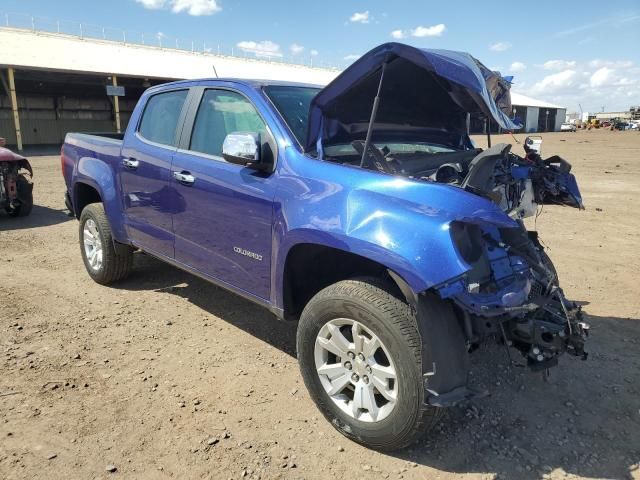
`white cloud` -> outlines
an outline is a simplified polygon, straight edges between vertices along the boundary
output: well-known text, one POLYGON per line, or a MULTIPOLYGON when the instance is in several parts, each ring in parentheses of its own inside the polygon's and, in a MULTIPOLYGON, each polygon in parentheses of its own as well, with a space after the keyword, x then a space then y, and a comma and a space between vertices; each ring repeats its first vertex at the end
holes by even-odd
POLYGON ((185 11, 192 16, 198 16, 211 15, 217 13, 222 9, 219 5, 217 0, 135 0, 145 8, 150 9, 161 9, 169 7, 175 13, 180 13, 185 11))
POLYGON ((151 9, 160 9, 164 7, 166 3, 166 0, 136 0, 136 2, 142 4, 144 8, 151 9))
POLYGON ((588 63, 589 67, 594 68, 608 67, 617 68, 629 68, 633 66, 633 61, 614 61, 599 59, 595 59, 588 63))
POLYGON ((175 13, 179 13, 186 10, 188 14, 192 16, 198 16, 211 15, 221 10, 221 7, 218 5, 216 0, 172 0, 172 11, 175 13))
POLYGON ((614 70, 607 67, 602 67, 592 74, 590 78, 589 83, 591 87, 600 87, 612 83, 612 79, 614 70))
POLYGON ((446 28, 445 24, 440 24, 429 26, 430 27, 419 26, 414 29, 410 32, 411 36, 416 37, 439 37, 445 32, 446 28))
POLYGON ((579 83, 579 74, 574 70, 569 69, 556 73, 545 76, 542 80, 538 82, 531 88, 531 92, 535 94, 549 94, 572 90, 577 88, 579 83))
MULTIPOLYGON (((547 75, 530 82, 530 88, 518 84, 518 90, 527 95, 567 107, 571 111, 578 111, 580 104, 585 111, 600 111, 603 106, 609 111, 624 110, 628 109, 634 98, 640 98, 640 68, 633 62, 625 60, 594 59, 590 61, 551 60, 537 66, 551 71, 547 75), (556 72, 552 71, 569 66, 556 72)), ((529 75, 535 75, 534 71, 529 75)))
POLYGON ((310 52, 311 55, 314 56, 318 56, 319 54, 318 50, 314 49, 313 48, 310 52))
POLYGON ((493 51, 498 52, 502 52, 507 50, 511 48, 512 47, 511 43, 507 42, 496 42, 498 43, 491 44, 489 48, 493 51))
POLYGON ((350 16, 349 21, 352 23, 361 23, 365 24, 370 22, 369 10, 362 12, 356 12, 350 16))
POLYGON ((576 61, 556 60, 550 60, 545 62, 545 63, 541 65, 543 69, 548 70, 564 70, 574 68, 576 65, 576 61))
POLYGON ((343 56, 344 60, 349 61, 353 61, 358 59, 362 55, 354 54, 349 54, 344 57, 343 56))
POLYGON ((418 38, 431 37, 440 37, 446 30, 446 24, 438 24, 431 26, 417 26, 416 28, 408 30, 404 30, 398 29, 391 32, 391 37, 395 39, 402 39, 406 38, 410 36, 418 38))
POLYGON ((278 44, 268 40, 258 42, 252 41, 242 41, 237 43, 237 47, 246 52, 252 53, 259 57, 282 57, 283 55, 278 44))
POLYGON ((524 63, 517 61, 516 61, 512 63, 510 67, 510 71, 515 73, 524 71, 528 67, 524 63))
POLYGON ((305 49, 305 47, 297 44, 298 43, 294 43, 290 46, 290 50, 294 56, 302 53, 305 49))

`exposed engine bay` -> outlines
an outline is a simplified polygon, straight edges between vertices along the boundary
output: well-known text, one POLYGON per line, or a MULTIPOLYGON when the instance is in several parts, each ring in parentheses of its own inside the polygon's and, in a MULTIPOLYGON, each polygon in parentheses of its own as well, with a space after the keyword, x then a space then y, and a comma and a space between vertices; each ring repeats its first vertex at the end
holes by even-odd
MULTIPOLYGON (((434 153, 416 152, 393 152, 384 146, 370 144, 368 155, 364 155, 364 141, 352 141, 353 150, 364 159, 361 166, 385 173, 454 186, 484 197, 495 203, 516 222, 518 228, 502 228, 468 219, 451 223, 450 232, 457 249, 470 268, 466 274, 435 287, 440 296, 453 302, 464 329, 470 350, 486 339, 495 338, 520 351, 533 371, 544 370, 556 364, 559 355, 566 352, 586 359, 584 344, 588 331, 579 306, 565 298, 554 266, 538 239, 537 232, 527 230, 522 219, 536 215, 543 204, 558 204, 583 209, 582 199, 570 163, 558 156, 541 159, 541 140, 528 137, 524 143, 525 156, 521 157, 511 152, 511 144, 499 144, 485 150, 472 149, 434 153)), ((331 160, 352 163, 347 155, 331 160)))
POLYGON ((500 205, 502 209, 514 219, 521 219, 535 215, 538 205, 553 203, 583 208, 582 201, 574 176, 570 173, 571 164, 557 155, 543 160, 539 153, 540 141, 528 137, 525 143, 525 157, 520 157, 512 153, 510 144, 498 144, 486 150, 474 149, 433 153, 419 152, 392 152, 386 147, 380 148, 372 143, 368 149, 368 154, 363 156, 365 142, 358 140, 351 143, 357 154, 365 159, 363 167, 386 173, 456 186, 485 197, 500 205))

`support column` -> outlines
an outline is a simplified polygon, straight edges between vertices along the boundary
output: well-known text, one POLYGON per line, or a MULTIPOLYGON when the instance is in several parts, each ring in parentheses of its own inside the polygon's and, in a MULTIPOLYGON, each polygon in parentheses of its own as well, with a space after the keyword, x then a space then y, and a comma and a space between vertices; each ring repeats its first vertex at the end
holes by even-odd
POLYGON ((8 68, 8 73, 10 96, 11 103, 13 114, 16 137, 17 148, 19 151, 23 150, 22 136, 21 132, 19 114, 16 92, 14 74, 14 69, 11 67, 8 68))
MULTIPOLYGON (((117 133, 121 133, 120 113, 119 104, 119 99, 118 95, 113 97, 114 105, 115 117, 116 127, 116 131, 117 133)), ((117 79, 116 75, 112 75, 112 84, 113 86, 117 86, 117 79)))

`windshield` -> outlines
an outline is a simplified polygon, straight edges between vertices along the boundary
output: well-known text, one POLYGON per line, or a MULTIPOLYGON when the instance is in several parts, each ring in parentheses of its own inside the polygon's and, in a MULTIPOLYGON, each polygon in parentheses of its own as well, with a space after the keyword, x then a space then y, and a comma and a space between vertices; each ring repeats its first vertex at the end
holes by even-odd
POLYGON ((291 86, 265 86, 264 91, 281 115, 298 141, 302 145, 306 141, 309 113, 311 101, 320 90, 320 88, 291 86))

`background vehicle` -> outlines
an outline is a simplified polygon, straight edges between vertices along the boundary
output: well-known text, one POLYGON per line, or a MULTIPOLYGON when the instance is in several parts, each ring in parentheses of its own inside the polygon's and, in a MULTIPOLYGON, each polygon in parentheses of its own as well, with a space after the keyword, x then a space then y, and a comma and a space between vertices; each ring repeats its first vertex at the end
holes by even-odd
POLYGON ((568 131, 573 132, 577 131, 577 128, 575 124, 569 123, 563 123, 562 125, 561 123, 560 131, 568 131))
POLYGON ((5 143, 5 139, 0 139, 0 208, 4 209, 10 216, 26 216, 30 214, 33 204, 33 197, 32 193, 33 187, 32 180, 33 172, 30 164, 27 159, 19 155, 4 147, 5 143))
POLYGON ((518 349, 534 371, 552 367, 565 351, 582 357, 585 331, 579 308, 563 296, 555 270, 534 232, 527 232, 521 219, 535 214, 537 204, 552 203, 582 208, 582 200, 570 165, 560 157, 540 158, 540 142, 528 139, 523 158, 510 152, 511 145, 500 144, 483 151, 474 148, 467 133, 468 114, 488 116, 507 131, 520 127, 510 120, 509 84, 469 55, 458 52, 430 51, 393 43, 380 46, 362 57, 325 88, 285 83, 221 79, 177 82, 149 89, 139 100, 124 137, 68 134, 61 153, 67 205, 79 219, 81 254, 90 277, 105 285, 127 276, 135 247, 261 304, 283 319, 299 320, 297 339, 298 360, 306 386, 322 413, 340 432, 358 442, 377 449, 394 450, 412 442, 437 421, 442 407, 453 405, 474 394, 467 388, 468 352, 484 339, 498 337, 518 349))

